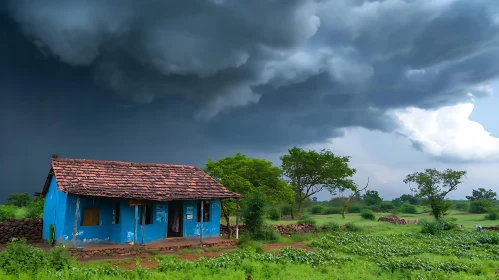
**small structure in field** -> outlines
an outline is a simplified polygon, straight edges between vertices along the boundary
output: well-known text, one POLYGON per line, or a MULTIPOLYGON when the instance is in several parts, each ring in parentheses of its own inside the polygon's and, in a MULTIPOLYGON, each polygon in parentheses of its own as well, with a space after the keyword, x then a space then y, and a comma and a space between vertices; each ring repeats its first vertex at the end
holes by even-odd
POLYGON ((45 199, 43 225, 43 239, 80 246, 93 243, 140 244, 164 240, 170 237, 198 238, 209 237, 220 237, 220 199, 239 198, 239 194, 230 191, 203 171, 193 166, 164 164, 157 164, 58 158, 53 156, 50 170, 41 194, 45 199))

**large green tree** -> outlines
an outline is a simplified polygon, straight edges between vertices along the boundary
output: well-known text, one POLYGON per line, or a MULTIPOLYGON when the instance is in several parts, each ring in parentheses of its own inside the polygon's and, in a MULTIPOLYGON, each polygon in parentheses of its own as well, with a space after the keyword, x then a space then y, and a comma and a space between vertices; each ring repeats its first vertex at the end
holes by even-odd
POLYGON ((484 188, 478 188, 477 190, 473 189, 472 192, 472 196, 466 196, 466 197, 469 201, 473 201, 482 199, 491 200, 496 200, 497 194, 492 190, 491 189, 487 190, 484 188))
POLYGON ((456 190, 458 185, 462 182, 462 178, 466 176, 466 171, 456 171, 451 169, 447 169, 443 171, 439 171, 436 169, 426 169, 422 172, 417 172, 407 175, 403 183, 409 184, 413 183, 416 187, 411 187, 412 191, 416 193, 416 195, 428 201, 431 207, 431 212, 437 221, 440 219, 453 204, 449 201, 445 200, 446 195, 452 191, 456 190))
MULTIPOLYGON (((289 203, 293 200, 293 191, 290 185, 285 181, 281 179, 282 170, 277 166, 274 166, 272 162, 262 159, 248 157, 240 152, 235 155, 222 158, 217 161, 209 159, 204 170, 231 191, 247 196, 256 191, 263 193, 266 197, 268 202, 272 204, 289 203)), ((221 204, 222 208, 222 213, 228 225, 230 224, 230 214, 234 213, 236 208, 235 203, 230 200, 223 200, 221 204)))
POLYGON ((283 174, 288 177, 291 184, 294 188, 297 206, 297 212, 299 213, 303 202, 312 195, 316 194, 325 189, 333 194, 348 189, 354 190, 355 186, 350 177, 355 174, 356 170, 348 166, 350 157, 342 156, 337 156, 331 152, 324 149, 318 152, 314 150, 310 150, 306 151, 301 148, 295 147, 288 150, 288 154, 281 156, 283 174))

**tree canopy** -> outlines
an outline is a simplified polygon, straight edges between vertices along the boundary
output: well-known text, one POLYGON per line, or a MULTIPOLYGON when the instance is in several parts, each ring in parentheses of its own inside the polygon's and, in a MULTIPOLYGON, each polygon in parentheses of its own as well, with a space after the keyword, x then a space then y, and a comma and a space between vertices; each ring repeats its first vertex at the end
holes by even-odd
POLYGON ((492 200, 496 200, 497 194, 492 190, 491 189, 487 190, 484 188, 478 188, 477 190, 473 189, 472 191, 472 195, 470 196, 466 196, 466 197, 469 201, 473 201, 483 199, 492 200))
POLYGON ((448 201, 445 201, 446 195, 452 191, 456 190, 458 185, 462 182, 462 177, 466 177, 466 171, 456 171, 451 169, 447 169, 443 171, 439 171, 436 169, 426 169, 422 172, 415 172, 406 176, 404 183, 409 184, 413 183, 417 186, 411 188, 414 193, 418 196, 428 200, 432 210, 431 211, 436 220, 439 220, 441 216, 445 214, 452 204, 448 201))
POLYGON ((28 193, 24 192, 25 193, 13 193, 8 196, 7 203, 9 205, 13 205, 19 207, 24 207, 29 205, 31 199, 28 193))
MULTIPOLYGON (((273 204, 284 203, 290 203, 293 199, 293 190, 289 184, 281 178, 282 171, 278 166, 274 166, 273 163, 264 159, 252 158, 238 152, 236 155, 222 158, 217 161, 209 159, 204 170, 213 177, 230 190, 238 193, 247 196, 256 191, 263 193, 269 203, 273 204)), ((228 223, 229 221, 229 215, 235 211, 235 203, 228 201, 222 201, 222 211, 228 223)))
POLYGON ((380 205, 383 200, 379 195, 379 194, 377 191, 373 190, 367 190, 363 196, 363 199, 366 205, 370 206, 373 205, 380 205))
POLYGON ((291 184, 294 188, 299 212, 303 201, 313 195, 325 189, 334 194, 338 191, 348 189, 355 190, 356 186, 350 178, 355 174, 356 170, 348 166, 350 158, 345 156, 336 156, 331 152, 324 149, 319 152, 312 150, 306 151, 301 148, 295 147, 288 150, 288 154, 281 156, 283 174, 288 177, 291 184))

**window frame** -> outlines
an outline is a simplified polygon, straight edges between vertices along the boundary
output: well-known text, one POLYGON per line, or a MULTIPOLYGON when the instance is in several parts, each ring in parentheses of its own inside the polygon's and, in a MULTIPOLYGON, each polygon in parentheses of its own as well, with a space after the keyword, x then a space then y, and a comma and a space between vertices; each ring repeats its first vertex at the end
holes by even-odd
POLYGON ((100 226, 100 207, 96 206, 92 207, 83 207, 81 214, 82 215, 81 220, 80 226, 100 226), (87 218, 90 216, 92 218, 87 218))
POLYGON ((154 209, 152 204, 145 204, 147 205, 142 205, 140 213, 140 224, 143 225, 149 225, 154 223, 153 215, 154 211, 153 212, 154 209))
MULTIPOLYGON (((203 209, 204 211, 203 222, 211 222, 212 215, 211 212, 211 203, 209 200, 205 200, 204 203, 203 209)), ((201 221, 201 201, 198 201, 197 206, 197 222, 200 223, 201 221)))
POLYGON ((116 201, 113 211, 113 224, 120 224, 121 220, 121 205, 119 201, 117 203, 116 201))

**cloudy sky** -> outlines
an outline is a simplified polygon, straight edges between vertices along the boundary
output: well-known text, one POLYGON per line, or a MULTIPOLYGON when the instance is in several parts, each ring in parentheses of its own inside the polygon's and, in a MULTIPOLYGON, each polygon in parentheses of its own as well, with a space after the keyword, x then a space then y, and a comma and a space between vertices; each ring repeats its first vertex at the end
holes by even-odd
POLYGON ((203 165, 209 156, 215 159, 238 152, 275 161, 293 145, 314 149, 327 148, 338 154, 352 156, 352 166, 358 169, 355 179, 361 185, 370 177, 370 187, 389 200, 409 191, 401 180, 409 173, 427 168, 468 170, 468 179, 452 197, 463 198, 474 188, 483 187, 499 191, 499 98, 495 96, 499 86, 499 2, 492 0, 442 0, 426 1, 404 0, 200 0, 184 1, 88 0, 0 1, 0 153, 2 188, 0 203, 11 192, 40 191, 50 167, 50 154, 66 157, 203 165))

